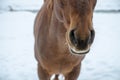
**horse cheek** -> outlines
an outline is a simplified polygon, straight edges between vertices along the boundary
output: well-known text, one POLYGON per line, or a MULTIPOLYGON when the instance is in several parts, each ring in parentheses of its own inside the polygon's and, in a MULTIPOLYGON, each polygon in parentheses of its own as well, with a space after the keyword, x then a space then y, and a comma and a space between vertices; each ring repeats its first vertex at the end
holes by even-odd
POLYGON ((55 15, 58 20, 62 22, 63 22, 63 17, 62 10, 59 8, 55 8, 56 10, 55 11, 55 15))

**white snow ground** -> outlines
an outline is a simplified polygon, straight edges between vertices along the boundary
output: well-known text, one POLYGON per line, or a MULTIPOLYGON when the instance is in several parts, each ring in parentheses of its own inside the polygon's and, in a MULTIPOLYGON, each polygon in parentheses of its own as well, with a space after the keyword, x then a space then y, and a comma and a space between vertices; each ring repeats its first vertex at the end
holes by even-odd
MULTIPOLYGON (((0 80, 38 80, 36 68, 37 64, 34 55, 33 46, 34 48, 33 28, 34 18, 35 20, 36 13, 24 12, 7 12, 5 11, 9 11, 11 5, 13 9, 18 10, 24 10, 28 9, 32 10, 37 9, 42 5, 41 0, 39 4, 38 0, 30 0, 32 1, 24 0, 19 0, 21 1, 15 0, 0 0, 0 12, 3 11, 5 12, 0 13, 0 63, 0 80)), ((120 22, 120 13, 95 13, 94 16, 94 26, 96 33, 96 35, 95 40, 90 52, 86 57, 82 63, 82 69, 81 74, 78 80, 120 80, 120 50, 119 52, 120 46, 120 26, 119 28, 120 22)), ((95 9, 101 9, 105 10, 112 9, 116 10, 120 8, 120 1, 118 0, 98 0, 97 8, 95 9)))
POLYGON ((0 28, 1 26, 0 33, 0 80, 37 80, 36 66, 36 62, 34 58, 33 43, 33 23, 35 15, 35 14, 30 13, 26 12, 8 12, 0 14, 0 28))

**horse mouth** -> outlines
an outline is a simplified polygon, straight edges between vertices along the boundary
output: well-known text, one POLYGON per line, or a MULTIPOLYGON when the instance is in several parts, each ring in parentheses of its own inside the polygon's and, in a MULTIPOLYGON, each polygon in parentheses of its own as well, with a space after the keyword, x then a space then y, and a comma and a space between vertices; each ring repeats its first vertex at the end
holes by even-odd
POLYGON ((71 53, 74 54, 83 55, 87 54, 90 50, 89 48, 85 50, 77 50, 73 48, 71 48, 69 47, 71 53))

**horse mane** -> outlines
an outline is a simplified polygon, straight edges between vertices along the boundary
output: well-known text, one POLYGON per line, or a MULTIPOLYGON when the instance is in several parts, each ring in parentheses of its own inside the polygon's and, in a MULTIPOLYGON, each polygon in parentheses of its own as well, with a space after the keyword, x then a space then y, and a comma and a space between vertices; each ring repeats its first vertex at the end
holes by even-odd
POLYGON ((53 9, 54 1, 55 0, 44 0, 44 2, 47 6, 48 11, 49 9, 53 9))

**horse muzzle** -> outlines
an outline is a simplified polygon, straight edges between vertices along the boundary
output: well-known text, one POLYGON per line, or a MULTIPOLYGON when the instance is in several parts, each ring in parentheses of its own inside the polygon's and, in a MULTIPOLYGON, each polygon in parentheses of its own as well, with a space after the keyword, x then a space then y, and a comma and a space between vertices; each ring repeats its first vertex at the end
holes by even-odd
POLYGON ((94 30, 90 30, 90 34, 88 35, 86 36, 88 37, 82 38, 81 37, 76 35, 75 32, 75 30, 71 30, 69 33, 69 37, 68 35, 69 39, 68 37, 69 41, 68 39, 69 48, 70 52, 74 54, 86 54, 90 51, 90 47, 93 42, 95 34, 95 31, 94 30))

